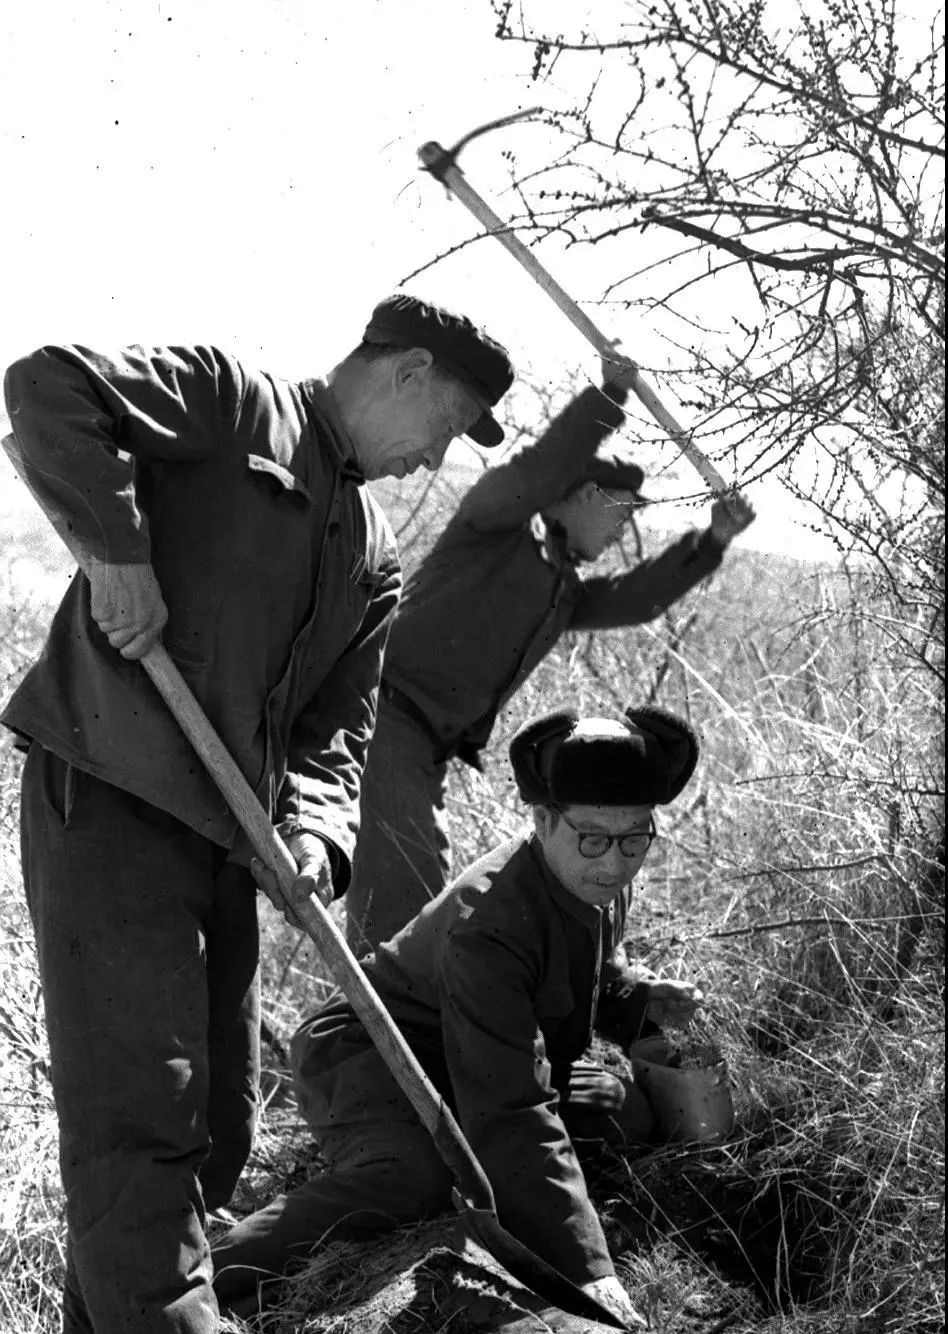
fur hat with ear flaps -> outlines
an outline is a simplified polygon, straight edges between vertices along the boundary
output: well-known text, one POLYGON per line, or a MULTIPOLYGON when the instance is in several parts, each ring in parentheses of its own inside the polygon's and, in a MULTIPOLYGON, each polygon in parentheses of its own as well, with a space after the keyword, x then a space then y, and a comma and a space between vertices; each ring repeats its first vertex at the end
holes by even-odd
POLYGON ((679 795, 692 775, 700 752, 696 735, 686 723, 660 708, 626 709, 622 719, 580 718, 575 709, 563 708, 527 722, 515 735, 510 746, 510 757, 521 798, 528 805, 555 805, 650 806, 667 804, 679 795))

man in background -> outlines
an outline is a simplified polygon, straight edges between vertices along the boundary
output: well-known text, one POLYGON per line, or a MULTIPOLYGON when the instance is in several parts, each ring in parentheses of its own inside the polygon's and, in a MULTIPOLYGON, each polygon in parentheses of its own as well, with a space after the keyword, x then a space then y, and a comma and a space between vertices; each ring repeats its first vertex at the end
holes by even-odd
POLYGON ((361 830, 347 902, 349 944, 363 954, 392 935, 447 884, 451 870, 450 835, 444 803, 448 763, 454 756, 478 768, 498 713, 567 630, 597 630, 640 624, 657 617, 718 568, 730 540, 754 520, 753 508, 738 493, 714 501, 707 530, 684 534, 661 553, 620 574, 586 575, 582 568, 618 539, 640 500, 643 473, 637 465, 599 448, 623 420, 622 408, 635 370, 630 361, 603 360, 603 386, 580 392, 537 441, 522 448, 478 479, 406 586, 386 651, 377 724, 364 776, 361 830))

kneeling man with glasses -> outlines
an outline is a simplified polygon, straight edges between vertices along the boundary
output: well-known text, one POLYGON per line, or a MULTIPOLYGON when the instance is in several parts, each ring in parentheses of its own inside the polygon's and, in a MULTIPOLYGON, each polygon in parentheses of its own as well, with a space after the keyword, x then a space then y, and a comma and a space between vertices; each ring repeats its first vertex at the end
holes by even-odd
MULTIPOLYGON (((606 1139, 618 1146, 649 1141, 655 1129, 651 1107, 633 1078, 609 1073, 587 1056, 595 1027, 626 1049, 660 1039, 662 1023, 687 1024, 702 996, 693 985, 628 971, 615 962, 631 902, 631 886, 656 835, 654 807, 674 801, 690 779, 698 757, 697 741, 686 723, 658 708, 629 708, 621 718, 580 718, 573 710, 558 711, 528 722, 514 737, 509 753, 521 797, 532 809, 532 828, 477 861, 364 963, 364 968, 430 1077, 455 1112, 493 1187, 502 1224, 561 1273, 633 1324, 639 1320, 616 1274, 576 1153, 576 1142, 606 1139)), ((356 1239, 450 1208, 452 1179, 428 1136, 343 995, 335 991, 293 1038, 294 1073, 300 1106, 319 1143, 328 1169, 238 1224, 215 1248, 216 1287, 221 1304, 244 1314, 260 1300, 260 1281, 283 1272, 327 1239, 356 1239)))

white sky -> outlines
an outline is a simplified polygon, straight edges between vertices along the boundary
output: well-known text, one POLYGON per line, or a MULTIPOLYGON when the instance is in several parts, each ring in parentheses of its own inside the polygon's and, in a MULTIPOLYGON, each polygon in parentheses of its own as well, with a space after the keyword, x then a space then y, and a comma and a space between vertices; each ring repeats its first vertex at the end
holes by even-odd
MULTIPOLYGON (((373 304, 416 267, 472 232, 474 224, 462 207, 417 170, 416 149, 429 138, 449 144, 479 123, 557 97, 557 89, 530 84, 526 50, 494 39, 495 19, 487 0, 348 0, 332 5, 295 0, 25 0, 5 6, 0 22, 0 366, 43 342, 74 341, 105 348, 131 342, 215 342, 249 362, 289 376, 320 373, 356 343, 373 304)), ((596 375, 597 359, 582 339, 496 243, 487 241, 436 267, 409 288, 467 313, 509 346, 516 362, 556 381, 577 370, 596 375)), ((804 554, 832 554, 801 528, 782 491, 765 481, 750 492, 761 516, 742 542, 804 554)), ((547 134, 541 126, 523 126, 484 139, 467 149, 462 163, 473 185, 504 214, 502 149, 547 134)), ((539 255, 579 301, 598 298, 610 255, 544 245, 539 255)), ((610 329, 646 365, 655 334, 639 319, 610 329)))

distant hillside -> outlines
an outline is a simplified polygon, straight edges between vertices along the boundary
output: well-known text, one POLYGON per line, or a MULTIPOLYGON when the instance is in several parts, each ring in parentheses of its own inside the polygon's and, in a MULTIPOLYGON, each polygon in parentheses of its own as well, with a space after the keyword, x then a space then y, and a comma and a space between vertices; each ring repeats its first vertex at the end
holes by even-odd
MULTIPOLYGON (((73 562, 58 538, 40 516, 34 501, 4 456, 0 460, 0 527, 4 568, 0 596, 35 599, 39 605, 55 605, 73 572, 73 562)), ((395 531, 406 570, 411 570, 428 550, 480 470, 476 467, 449 465, 434 474, 422 473, 402 483, 391 478, 372 484, 372 490, 386 512, 395 531)), ((791 584, 798 575, 814 573, 814 562, 784 554, 755 551, 739 541, 729 554, 729 563, 738 563, 742 569, 764 571, 773 579, 791 584)), ((640 533, 643 555, 655 554, 683 530, 671 531, 641 520, 640 533)), ((634 536, 629 534, 622 549, 604 557, 604 568, 638 558, 634 536)))

